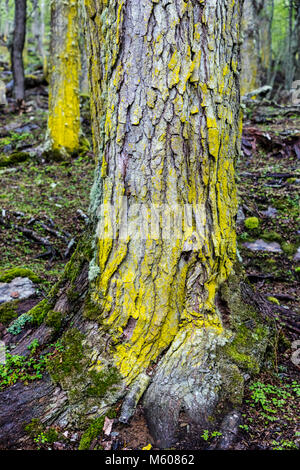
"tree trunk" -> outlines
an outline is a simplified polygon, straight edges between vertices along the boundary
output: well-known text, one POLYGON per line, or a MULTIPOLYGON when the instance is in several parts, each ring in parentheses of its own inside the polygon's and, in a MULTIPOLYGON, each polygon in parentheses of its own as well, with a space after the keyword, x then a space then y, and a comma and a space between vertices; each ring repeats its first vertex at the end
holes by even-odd
POLYGON ((33 0, 33 12, 32 31, 32 35, 34 39, 36 54, 36 55, 40 57, 42 61, 42 63, 44 63, 44 59, 43 36, 43 22, 42 13, 39 0, 33 0))
POLYGON ((242 96, 256 89, 265 84, 268 79, 268 75, 271 64, 271 38, 270 31, 271 15, 269 10, 270 6, 268 2, 264 0, 245 0, 243 6, 243 18, 242 22, 243 44, 241 50, 242 65, 241 86, 241 92, 242 96))
POLYGON ((80 122, 79 85, 80 61, 79 39, 78 24, 78 8, 79 0, 73 0, 66 2, 63 0, 54 0, 51 5, 51 74, 50 79, 48 133, 46 147, 49 153, 60 158, 71 154, 78 150, 79 144, 80 122))
MULTIPOLYGON (((64 394, 55 406, 51 391, 51 407, 31 404, 31 414, 40 415, 43 422, 80 428, 90 419, 105 414, 122 399, 120 421, 127 423, 142 396, 151 432, 160 447, 168 447, 174 442, 181 417, 185 416, 201 429, 217 428, 221 417, 242 402, 245 374, 257 373, 264 358, 269 336, 269 327, 260 313, 263 308, 235 268, 236 250, 235 218, 237 211, 234 163, 240 149, 241 120, 239 84, 239 54, 241 1, 208 0, 204 3, 192 1, 112 0, 108 2, 89 0, 86 4, 94 145, 98 161, 91 199, 91 226, 66 268, 64 276, 49 298, 44 316, 49 326, 49 309, 59 314, 62 348, 52 358, 48 366, 50 376, 64 394)), ((45 338, 45 324, 34 335, 45 338)), ((0 412, 0 442, 3 431, 0 412)), ((30 415, 25 413, 21 418, 27 422, 30 415)), ((14 435, 21 435, 20 426, 14 435)), ((44 397, 44 388, 38 392, 44 397)))
POLYGON ((292 89, 292 85, 294 77, 294 71, 293 48, 293 19, 294 7, 293 0, 289 0, 288 7, 288 20, 287 39, 286 37, 287 44, 286 48, 285 69, 285 89, 289 91, 292 89))
POLYGON ((25 79, 24 75, 23 52, 25 42, 26 30, 26 0, 15 0, 15 17, 14 30, 13 41, 11 51, 11 58, 12 68, 14 83, 14 96, 18 104, 20 104, 24 101, 25 97, 25 79))
POLYGON ((295 74, 295 78, 296 80, 300 80, 300 0, 295 1, 295 47, 294 56, 295 74))

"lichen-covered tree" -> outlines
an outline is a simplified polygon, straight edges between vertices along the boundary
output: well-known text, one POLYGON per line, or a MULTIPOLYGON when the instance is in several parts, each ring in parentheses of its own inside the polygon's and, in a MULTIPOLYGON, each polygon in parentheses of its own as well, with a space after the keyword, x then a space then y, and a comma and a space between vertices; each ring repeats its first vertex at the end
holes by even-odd
POLYGON ((13 38, 11 48, 11 61, 14 84, 13 90, 14 98, 20 106, 24 101, 25 97, 25 78, 24 74, 23 53, 24 46, 25 42, 26 30, 26 22, 27 0, 15 0, 15 6, 14 27, 13 38))
POLYGON ((80 120, 79 84, 80 64, 80 58, 78 22, 78 16, 79 0, 71 0, 67 2, 63 0, 53 0, 51 4, 51 56, 50 75, 49 108, 48 130, 46 144, 46 149, 49 154, 60 157, 64 157, 72 154, 79 148, 80 120))
POLYGON ((254 90, 267 83, 270 74, 272 49, 271 51, 271 38, 272 6, 270 0, 245 0, 243 5, 242 26, 243 43, 241 50, 242 63, 241 86, 241 92, 242 96, 254 90))
MULTIPOLYGON (((261 305, 237 269, 235 221, 237 210, 234 164, 239 153, 241 132, 239 47, 240 39, 241 1, 221 0, 192 1, 174 0, 86 0, 93 130, 97 167, 91 197, 91 225, 66 268, 64 276, 47 299, 30 313, 35 322, 42 323, 36 334, 43 345, 51 332, 61 339, 61 348, 52 356, 48 366, 50 378, 26 391, 26 405, 21 405, 22 385, 0 399, 8 401, 6 413, 22 410, 23 422, 37 416, 44 422, 72 428, 85 427, 90 420, 106 415, 122 401, 119 420, 127 423, 142 396, 151 433, 160 447, 170 446, 176 438, 178 424, 182 416, 204 429, 216 429, 222 417, 241 404, 245 376, 259 371, 268 345, 269 325, 256 307, 261 305), (177 214, 187 212, 183 231, 181 218, 168 233, 168 210, 177 214), (110 218, 109 205, 115 208, 115 222, 110 218), (145 214, 143 225, 138 224, 140 214, 145 214), (151 205, 153 220, 147 219, 151 205), (127 224, 120 224, 126 212, 127 224)), ((5 429, 5 417, 0 414, 0 439, 5 429)), ((79 448, 89 447, 87 436, 79 448)), ((21 432, 15 429, 14 436, 21 432)))

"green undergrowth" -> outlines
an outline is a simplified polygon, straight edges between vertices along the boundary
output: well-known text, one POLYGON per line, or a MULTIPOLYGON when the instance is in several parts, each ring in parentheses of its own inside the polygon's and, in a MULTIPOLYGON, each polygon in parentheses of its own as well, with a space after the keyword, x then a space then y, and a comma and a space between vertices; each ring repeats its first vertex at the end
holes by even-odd
POLYGON ((40 420, 36 418, 33 418, 30 423, 26 424, 24 427, 25 431, 31 438, 35 443, 38 449, 51 446, 55 442, 62 439, 63 437, 60 432, 59 432, 53 427, 47 427, 43 424, 42 424, 40 420))
POLYGON ((23 382, 24 384, 28 384, 33 381, 42 379, 49 363, 51 363, 51 358, 62 352, 62 344, 58 341, 54 344, 48 345, 48 353, 39 353, 41 348, 38 339, 34 339, 28 347, 30 354, 27 356, 13 355, 9 352, 6 353, 6 360, 5 364, 0 364, 0 392, 6 388, 19 382, 23 382))

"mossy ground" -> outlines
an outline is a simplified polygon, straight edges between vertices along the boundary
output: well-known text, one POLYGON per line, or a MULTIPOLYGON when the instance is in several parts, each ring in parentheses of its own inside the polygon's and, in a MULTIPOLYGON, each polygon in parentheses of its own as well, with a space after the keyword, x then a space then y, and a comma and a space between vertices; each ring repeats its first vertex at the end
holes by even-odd
MULTIPOLYGON (((284 137, 287 131, 296 138, 300 133, 300 118, 294 116, 290 119, 282 119, 258 126, 247 122, 250 130, 244 129, 244 138, 250 140, 255 138, 256 150, 250 157, 242 156, 238 163, 238 185, 241 205, 246 219, 256 217, 259 221, 259 227, 248 229, 245 223, 241 223, 238 229, 239 241, 239 251, 242 257, 244 266, 254 288, 275 306, 287 307, 296 314, 295 321, 299 321, 300 303, 297 269, 298 263, 293 259, 300 244, 299 229, 299 181, 300 177, 297 157, 292 144, 284 137), (247 249, 244 245, 245 241, 252 241, 262 239, 268 243, 277 242, 280 246, 283 253, 254 252, 247 249), (271 217, 264 214, 270 207, 277 210, 271 217), (260 135, 260 133, 268 134, 269 138, 260 135), (277 175, 289 175, 281 177, 277 175)), ((278 341, 272 351, 275 368, 274 372, 263 370, 252 382, 248 382, 242 408, 243 419, 239 440, 236 449, 282 449, 286 450, 299 447, 299 438, 297 434, 297 406, 299 410, 299 392, 295 391, 299 384, 299 373, 291 361, 291 343, 299 338, 298 334, 279 323, 278 341), (270 401, 266 406, 274 410, 267 413, 259 401, 255 402, 253 395, 257 397, 263 388, 275 387, 277 391, 267 396, 270 401), (278 406, 273 406, 280 394, 293 389, 278 406), (272 406, 269 406, 272 398, 276 399, 272 406), (265 385, 261 388, 256 384, 261 382, 265 385), (253 384, 257 391, 253 392, 253 384)))
MULTIPOLYGON (((73 239, 78 240, 80 233, 85 230, 85 221, 77 211, 87 212, 89 204, 89 195, 94 173, 94 159, 84 140, 85 150, 76 155, 68 162, 47 161, 39 154, 38 147, 43 141, 47 125, 47 114, 45 110, 38 108, 21 115, 17 115, 12 112, 7 114, 0 113, 0 150, 1 158, 9 158, 17 152, 23 152, 30 153, 30 157, 26 161, 12 162, 9 167, 0 167, 1 184, 0 193, 0 209, 6 211, 6 221, 13 227, 8 230, 0 221, 0 231, 1 271, 15 267, 29 268, 45 281, 42 286, 45 291, 55 283, 68 260, 63 258, 69 242, 73 239), (47 247, 38 244, 27 238, 19 231, 14 229, 13 225, 29 228, 49 240, 55 251, 55 255, 52 260, 50 256, 36 258, 47 253, 47 247), (42 224, 60 233, 61 238, 44 229, 42 224)), ((88 111, 85 106, 85 113, 83 123, 85 132, 90 140, 90 126, 85 124, 88 119, 88 111)), ((37 90, 33 89, 28 97, 34 100, 37 90)))

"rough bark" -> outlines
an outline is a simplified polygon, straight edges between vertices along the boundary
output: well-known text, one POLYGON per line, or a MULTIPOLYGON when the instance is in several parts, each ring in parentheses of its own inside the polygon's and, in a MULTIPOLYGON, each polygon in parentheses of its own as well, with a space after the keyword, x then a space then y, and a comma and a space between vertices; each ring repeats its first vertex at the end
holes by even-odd
POLYGON ((166 447, 174 443, 181 412, 203 429, 215 428, 221 416, 241 404, 245 374, 258 372, 268 344, 269 329, 261 313, 261 304, 255 305, 250 289, 235 271, 236 246, 235 221, 237 211, 234 164, 240 148, 241 121, 239 83, 239 55, 241 2, 225 0, 190 1, 174 0, 114 0, 108 1, 86 0, 93 130, 95 150, 98 160, 91 200, 91 230, 81 242, 67 267, 63 278, 50 297, 51 308, 62 315, 61 334, 65 350, 54 356, 48 368, 52 380, 63 389, 68 401, 61 407, 54 406, 48 420, 59 425, 80 427, 90 418, 102 415, 122 398, 120 421, 127 423, 142 396, 151 431, 159 446, 166 447), (169 210, 176 210, 176 216, 186 214, 185 222, 174 223, 167 232, 169 210), (155 205, 154 232, 150 232, 147 216, 150 205, 155 205), (132 232, 121 234, 124 211, 132 232), (114 206, 116 218, 114 225, 108 212, 109 204, 114 206), (147 214, 142 223, 138 217, 147 214), (117 229, 112 237, 111 228, 117 229))
POLYGON ((78 16, 79 0, 71 0, 67 2, 63 0, 56 0, 51 3, 51 65, 49 99, 49 108, 48 133, 46 147, 50 152, 55 153, 62 156, 71 154, 79 148, 80 120, 79 86, 80 58, 78 22, 78 16))
POLYGON ((13 76, 14 84, 14 97, 19 104, 23 102, 25 98, 25 79, 24 75, 23 52, 25 42, 26 30, 26 0, 15 0, 15 12, 14 29, 13 40, 11 50, 11 59, 13 76))

